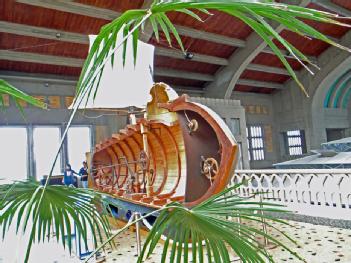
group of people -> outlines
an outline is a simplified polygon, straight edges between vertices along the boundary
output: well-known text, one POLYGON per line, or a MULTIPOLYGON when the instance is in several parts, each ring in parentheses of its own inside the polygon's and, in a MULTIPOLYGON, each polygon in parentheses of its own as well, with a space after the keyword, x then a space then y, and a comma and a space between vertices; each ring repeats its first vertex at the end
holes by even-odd
POLYGON ((81 169, 80 169, 78 173, 73 170, 70 164, 66 164, 66 165, 63 178, 62 183, 67 186, 73 186, 76 179, 79 176, 81 180, 80 179, 83 188, 87 188, 88 186, 88 169, 87 162, 85 161, 83 161, 83 165, 81 169))

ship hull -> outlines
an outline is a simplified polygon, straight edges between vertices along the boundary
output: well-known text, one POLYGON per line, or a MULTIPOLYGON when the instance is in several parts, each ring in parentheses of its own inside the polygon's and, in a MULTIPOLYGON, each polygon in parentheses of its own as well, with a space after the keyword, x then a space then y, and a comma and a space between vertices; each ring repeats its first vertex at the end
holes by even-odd
MULTIPOLYGON (((123 207, 123 211, 138 212, 142 214, 152 211, 172 202, 179 202, 190 208, 206 200, 226 187, 234 171, 238 147, 232 134, 222 119, 214 112, 206 106, 191 101, 188 96, 184 95, 174 100, 170 100, 165 90, 165 84, 155 84, 151 92, 153 99, 147 104, 147 117, 138 119, 135 124, 128 125, 110 138, 96 145, 92 161, 92 183, 96 189, 108 193, 111 199, 116 199, 113 203, 117 212, 119 206, 123 207)), ((118 218, 125 216, 121 213, 115 213, 118 218)))

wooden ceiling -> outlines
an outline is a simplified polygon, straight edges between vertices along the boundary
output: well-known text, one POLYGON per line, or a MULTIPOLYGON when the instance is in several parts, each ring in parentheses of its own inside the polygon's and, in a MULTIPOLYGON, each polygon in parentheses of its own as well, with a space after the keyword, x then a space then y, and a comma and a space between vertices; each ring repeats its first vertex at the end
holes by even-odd
MULTIPOLYGON (((0 70, 33 73, 41 73, 74 76, 79 77, 81 65, 88 52, 87 34, 98 34, 99 28, 127 9, 140 8, 148 4, 150 0, 122 0, 116 1, 94 0, 49 1, 39 0, 8 0, 0 2, 0 70)), ((159 44, 151 34, 148 38, 148 42, 156 46, 155 67, 155 81, 163 81, 180 89, 201 92, 223 68, 227 66, 232 55, 240 49, 245 49, 246 41, 252 33, 251 29, 241 21, 223 13, 214 11, 212 16, 202 15, 206 23, 201 23, 182 13, 170 13, 169 17, 176 24, 187 51, 194 54, 192 61, 184 58, 174 40, 174 45, 171 49, 162 33, 159 44), (188 73, 197 73, 192 76, 188 73)), ((279 88, 284 88, 284 83, 290 79, 279 59, 266 48, 255 57, 241 75, 234 89, 236 91, 250 92, 270 94, 279 88)), ((300 50, 313 59, 317 58, 330 46, 316 39, 308 40, 289 31, 285 30, 280 33, 300 50)), ((319 5, 314 1, 308 7, 321 10, 328 10, 334 12, 338 9, 345 13, 351 12, 351 0, 328 0, 319 5)), ((338 26, 306 21, 310 25, 327 35, 337 40, 345 35, 349 29, 338 26)), ((295 70, 302 70, 301 66, 296 60, 289 58, 289 62, 295 70)))

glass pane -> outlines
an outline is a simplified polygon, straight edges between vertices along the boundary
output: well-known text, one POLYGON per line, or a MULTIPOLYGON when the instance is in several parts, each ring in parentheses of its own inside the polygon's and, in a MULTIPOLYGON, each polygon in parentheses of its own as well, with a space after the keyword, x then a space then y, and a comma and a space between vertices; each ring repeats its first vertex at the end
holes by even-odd
MULTIPOLYGON (((57 127, 35 127, 33 131, 34 149, 34 156, 36 173, 36 177, 38 180, 49 173, 57 150, 59 146, 60 138, 60 129, 57 127)), ((55 165, 53 173, 54 175, 61 174, 60 164, 61 162, 61 157, 60 155, 55 165)))
POLYGON ((12 127, 0 127, 0 163, 1 167, 0 179, 1 177, 0 184, 9 183, 14 180, 23 180, 27 178, 27 133, 26 128, 12 127))
POLYGON ((90 128, 88 127, 71 127, 68 132, 67 138, 68 142, 68 158, 73 170, 77 172, 79 171, 79 170, 82 166, 82 162, 86 160, 86 152, 90 152, 91 150, 91 141, 90 128))

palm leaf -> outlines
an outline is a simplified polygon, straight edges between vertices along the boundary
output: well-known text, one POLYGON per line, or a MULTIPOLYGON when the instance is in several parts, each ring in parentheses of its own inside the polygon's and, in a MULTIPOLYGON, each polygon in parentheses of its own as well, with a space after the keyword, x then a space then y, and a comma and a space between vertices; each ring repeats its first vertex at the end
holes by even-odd
POLYGON ((0 106, 4 105, 3 104, 3 99, 2 95, 4 94, 8 94, 15 102, 17 106, 21 111, 23 109, 22 108, 18 102, 21 100, 26 102, 32 105, 40 108, 45 109, 47 108, 47 104, 39 100, 38 100, 31 96, 16 88, 4 80, 0 79, 0 106))
POLYGON ((267 238, 271 244, 284 248, 289 252, 298 260, 303 260, 298 254, 294 252, 291 246, 297 243, 270 223, 274 222, 281 224, 289 225, 288 223, 270 215, 272 213, 285 214, 290 212, 284 210, 283 206, 271 203, 256 201, 259 194, 256 194, 249 197, 242 197, 232 192, 234 190, 242 184, 238 184, 225 190, 194 207, 189 209, 178 203, 171 203, 157 210, 145 215, 134 221, 127 224, 98 247, 86 260, 86 262, 109 242, 132 225, 152 215, 159 214, 145 241, 141 254, 138 259, 138 263, 149 257, 154 251, 161 238, 165 239, 161 257, 161 262, 165 262, 168 257, 169 262, 188 262, 189 258, 189 246, 191 243, 192 256, 191 258, 194 263, 198 262, 202 263, 207 255, 208 262, 229 262, 230 249, 245 262, 261 263, 268 262, 274 262, 272 257, 258 241, 257 237, 267 238), (274 237, 266 233, 261 228, 263 224, 273 228, 281 234, 291 244, 286 244, 278 240, 274 237), (239 223, 238 219, 245 220, 246 224, 239 223))
POLYGON ((51 238, 49 234, 51 229, 56 233, 56 240, 59 241, 71 251, 72 247, 71 238, 75 227, 84 241, 87 242, 87 236, 90 231, 94 242, 97 245, 98 237, 102 241, 102 231, 106 237, 110 235, 109 225, 103 213, 99 213, 95 206, 100 204, 102 196, 93 190, 73 188, 59 185, 53 186, 49 185, 45 188, 37 183, 29 181, 27 182, 16 182, 10 185, 0 185, 0 211, 3 211, 0 217, 0 226, 1 224, 4 239, 6 232, 11 225, 15 224, 16 228, 16 232, 24 233, 27 228, 31 228, 30 237, 25 261, 27 262, 29 258, 30 248, 33 242, 43 242, 45 238, 50 239, 51 238))
POLYGON ((180 258, 183 253, 183 261, 188 263, 188 243, 191 242, 193 253, 192 258, 193 262, 203 262, 204 250, 208 255, 208 262, 229 262, 229 252, 228 247, 232 249, 244 262, 273 262, 271 257, 260 245, 257 240, 257 236, 265 237, 272 243, 284 248, 291 253, 298 259, 302 260, 289 246, 284 244, 273 237, 263 232, 260 227, 256 228, 248 225, 244 225, 237 222, 237 218, 245 219, 246 222, 262 223, 262 218, 269 221, 285 223, 269 216, 269 212, 287 213, 281 207, 274 204, 257 202, 252 197, 244 198, 234 194, 229 196, 225 195, 234 188, 231 188, 190 209, 185 208, 181 205, 176 203, 169 204, 156 221, 146 240, 140 257, 138 262, 142 262, 144 258, 147 258, 154 250, 156 243, 160 241, 161 236, 164 235, 172 239, 173 243, 169 251, 165 248, 161 258, 166 258, 168 254, 171 262, 180 262, 180 258), (231 216, 232 220, 226 218, 231 216), (259 211, 264 213, 257 213, 259 211))

